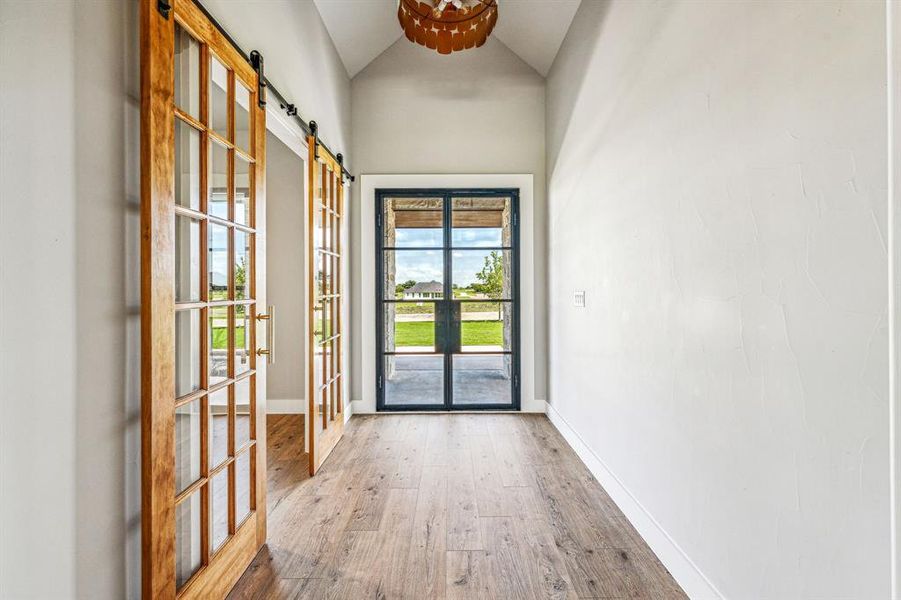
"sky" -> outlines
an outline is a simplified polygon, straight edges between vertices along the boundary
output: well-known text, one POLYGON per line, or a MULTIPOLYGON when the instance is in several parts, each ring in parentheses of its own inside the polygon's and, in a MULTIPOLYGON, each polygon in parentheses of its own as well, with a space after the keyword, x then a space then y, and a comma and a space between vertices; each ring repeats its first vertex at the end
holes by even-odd
MULTIPOLYGON (((395 251, 396 271, 395 281, 401 283, 410 280, 419 282, 442 281, 442 230, 438 228, 434 229, 418 229, 405 228, 396 230, 395 247, 435 247, 437 250, 411 251, 395 251)), ((453 282, 462 288, 479 281, 476 276, 484 266, 485 257, 489 255, 490 250, 453 250, 452 254, 453 270, 453 282)), ((452 245, 466 247, 494 247, 502 245, 500 228, 454 228, 452 234, 452 245)))

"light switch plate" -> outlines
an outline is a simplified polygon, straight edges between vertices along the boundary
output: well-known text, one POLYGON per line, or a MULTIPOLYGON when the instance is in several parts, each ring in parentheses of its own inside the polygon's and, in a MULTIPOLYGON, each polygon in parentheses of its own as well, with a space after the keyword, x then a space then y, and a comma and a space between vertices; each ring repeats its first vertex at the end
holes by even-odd
POLYGON ((574 306, 580 308, 584 308, 586 305, 586 291, 575 291, 573 297, 574 306))

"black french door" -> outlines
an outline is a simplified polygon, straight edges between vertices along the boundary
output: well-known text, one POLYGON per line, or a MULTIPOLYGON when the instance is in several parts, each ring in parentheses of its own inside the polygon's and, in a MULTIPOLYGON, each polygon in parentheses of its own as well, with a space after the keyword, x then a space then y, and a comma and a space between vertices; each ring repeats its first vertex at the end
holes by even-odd
POLYGON ((520 345, 518 189, 384 189, 376 191, 377 410, 381 411, 426 410, 518 410, 520 406, 520 345))

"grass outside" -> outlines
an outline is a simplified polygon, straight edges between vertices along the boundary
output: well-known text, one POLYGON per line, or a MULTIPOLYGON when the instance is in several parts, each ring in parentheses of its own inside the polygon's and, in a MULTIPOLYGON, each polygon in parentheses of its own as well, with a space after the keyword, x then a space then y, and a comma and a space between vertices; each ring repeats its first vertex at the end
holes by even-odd
MULTIPOLYGON (((220 350, 228 350, 227 337, 227 327, 212 328, 212 335, 213 349, 220 350)), ((236 343, 235 341, 236 348, 244 348, 244 327, 236 328, 236 343)))
MULTIPOLYGON (((423 300, 422 304, 410 303, 394 303, 396 314, 434 314, 435 303, 423 300)), ((478 302, 465 302, 463 305, 465 312, 499 312, 499 302, 480 301, 478 302)))
MULTIPOLYGON (((488 345, 499 346, 503 345, 502 321, 463 321, 461 327, 462 346, 484 346, 488 345)), ((395 322, 395 345, 399 347, 422 346, 435 346, 435 327, 434 322, 415 321, 411 322, 395 322)))

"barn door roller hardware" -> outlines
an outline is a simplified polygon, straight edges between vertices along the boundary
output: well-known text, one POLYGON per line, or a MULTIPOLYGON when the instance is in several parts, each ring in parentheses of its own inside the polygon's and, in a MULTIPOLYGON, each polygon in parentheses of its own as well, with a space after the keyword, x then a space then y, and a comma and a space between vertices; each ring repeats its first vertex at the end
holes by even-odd
MULTIPOLYGON (((270 92, 287 115, 294 118, 304 133, 315 136, 318 144, 322 146, 328 153, 337 158, 336 154, 329 149, 327 145, 320 140, 314 130, 315 125, 312 121, 308 123, 298 114, 297 108, 294 104, 289 102, 265 76, 263 55, 258 51, 254 50, 248 55, 235 41, 199 0, 193 0, 194 3, 234 48, 242 56, 250 63, 258 75, 258 103, 261 108, 265 107, 267 102, 267 96, 270 92)), ((157 0, 158 10, 167 18, 172 9, 172 0, 157 0)), ((343 175, 354 182, 354 176, 342 165, 343 175)))
POLYGON ((256 72, 258 76, 258 106, 263 109, 266 105, 266 89, 268 85, 264 73, 264 60, 262 54, 255 50, 250 53, 250 61, 253 68, 256 72))

